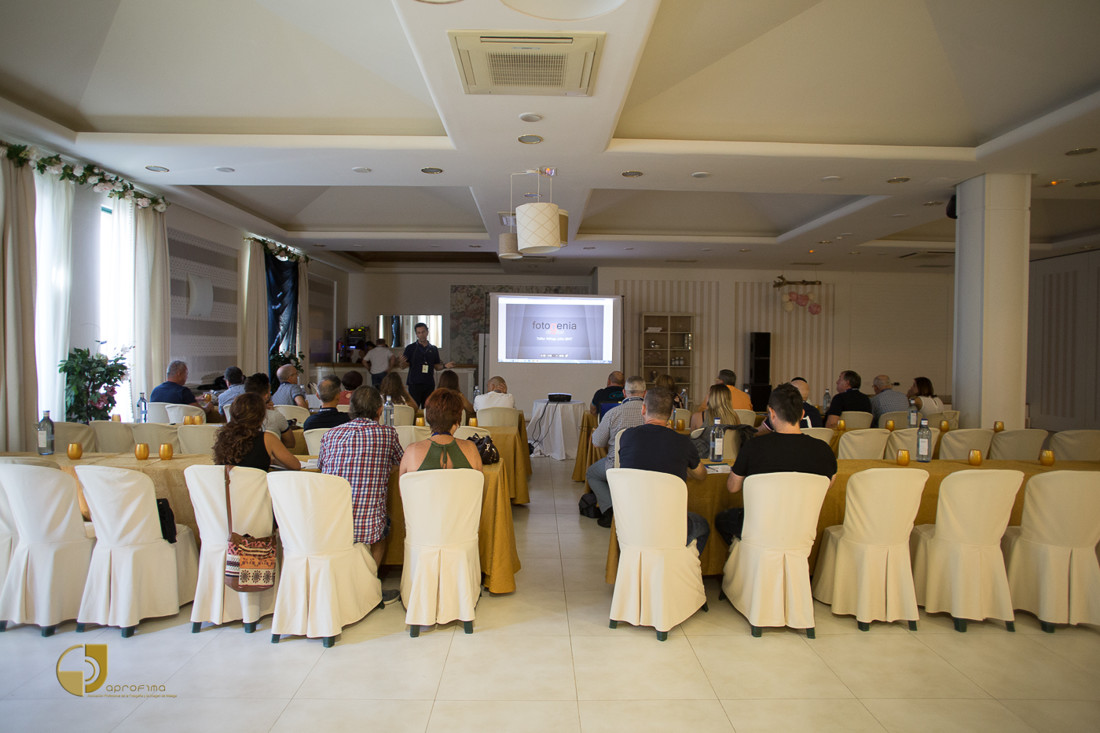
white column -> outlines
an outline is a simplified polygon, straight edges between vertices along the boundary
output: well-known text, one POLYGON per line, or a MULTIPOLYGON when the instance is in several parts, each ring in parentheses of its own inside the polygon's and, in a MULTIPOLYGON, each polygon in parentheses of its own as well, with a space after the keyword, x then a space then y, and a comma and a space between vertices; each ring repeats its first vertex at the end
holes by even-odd
POLYGON ((965 181, 957 187, 957 200, 953 406, 960 411, 961 426, 991 428, 996 420, 1003 421, 1007 430, 1024 428, 1026 383, 1030 209, 1030 177, 1025 174, 988 174, 965 181))

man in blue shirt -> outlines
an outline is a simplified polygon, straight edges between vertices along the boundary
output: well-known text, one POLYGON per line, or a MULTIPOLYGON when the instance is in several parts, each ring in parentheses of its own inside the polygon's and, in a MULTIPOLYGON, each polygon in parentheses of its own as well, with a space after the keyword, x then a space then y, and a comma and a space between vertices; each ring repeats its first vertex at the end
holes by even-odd
POLYGON ((408 366, 407 384, 409 393, 419 406, 423 407, 424 402, 435 389, 434 371, 453 368, 454 362, 443 363, 437 347, 428 342, 428 326, 422 322, 415 325, 417 341, 407 346, 400 359, 401 366, 408 366))
MULTIPOLYGON (((188 367, 186 363, 180 360, 170 362, 166 372, 166 381, 154 388, 149 396, 149 402, 156 402, 189 405, 199 407, 210 414, 209 406, 198 403, 196 398, 189 388, 185 386, 188 376, 188 367)), ((212 415, 217 415, 216 408, 212 415)))

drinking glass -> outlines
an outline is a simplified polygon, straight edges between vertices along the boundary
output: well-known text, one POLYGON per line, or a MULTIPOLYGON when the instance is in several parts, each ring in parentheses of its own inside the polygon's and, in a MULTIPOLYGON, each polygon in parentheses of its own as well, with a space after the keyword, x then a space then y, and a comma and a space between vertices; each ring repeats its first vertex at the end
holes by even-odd
POLYGON ((945 433, 949 431, 950 427, 948 420, 941 420, 940 425, 940 429, 941 433, 945 433))
POLYGON ((837 425, 837 429, 840 431, 844 431, 846 427, 846 421, 843 419, 839 419, 837 425))
POLYGON ((676 429, 681 431, 685 429, 685 423, 683 419, 677 419, 676 422, 676 429))
POLYGON ((170 460, 173 456, 173 449, 171 443, 161 443, 159 450, 159 455, 162 460, 170 460))
POLYGON ((973 449, 969 451, 968 461, 970 465, 975 466, 980 466, 982 462, 982 453, 980 449, 973 449))
POLYGON ((994 432, 1000 432, 1004 430, 1004 425, 1003 421, 995 421, 993 429, 994 429, 994 432))
POLYGON ((135 458, 140 461, 148 459, 149 455, 149 445, 146 443, 137 443, 134 450, 135 458))
POLYGON ((900 466, 905 466, 909 465, 910 459, 910 455, 908 449, 899 449, 897 453, 897 464, 900 466))
POLYGON ((478 422, 476 417, 470 417, 468 421, 470 427, 476 427, 478 426, 478 422))
POLYGON ((1044 466, 1050 466, 1054 464, 1055 460, 1055 456, 1052 450, 1047 449, 1040 452, 1039 462, 1044 466))
POLYGON ((115 422, 121 422, 121 415, 116 413, 111 415, 111 420, 115 422))
POLYGON ((885 428, 890 431, 893 431, 895 428, 895 424, 893 420, 892 419, 886 421, 885 428))
POLYGON ((424 424, 424 418, 422 417, 416 417, 415 420, 415 425, 418 426, 423 426, 424 424))
POLYGON ((78 442, 69 443, 67 447, 67 454, 70 459, 77 460, 82 457, 82 444, 78 442))

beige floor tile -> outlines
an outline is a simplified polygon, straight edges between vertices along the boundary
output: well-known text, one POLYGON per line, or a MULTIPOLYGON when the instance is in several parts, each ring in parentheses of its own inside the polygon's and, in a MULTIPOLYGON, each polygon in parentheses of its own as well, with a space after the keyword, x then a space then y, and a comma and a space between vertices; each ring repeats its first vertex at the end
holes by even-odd
POLYGON ((1094 733, 1100 729, 1100 702, 1092 701, 1038 700, 1003 700, 1003 705, 1041 733, 1094 733))
POLYGON ((229 697, 222 699, 171 698, 159 698, 147 700, 115 729, 119 733, 147 733, 152 730, 161 733, 194 733, 199 730, 205 733, 262 733, 271 729, 289 701, 280 700, 238 697, 229 697))
POLYGON ((602 700, 580 702, 580 714, 584 733, 618 733, 623 730, 635 733, 663 733, 667 731, 689 731, 693 733, 730 733, 734 730, 720 702, 716 700, 659 700, 606 701, 602 700))
POLYGON ((576 701, 511 701, 507 700, 477 701, 458 701, 440 700, 435 703, 427 729, 428 733, 482 733, 486 731, 506 731, 510 733, 579 733, 580 727, 576 701))
POLYGON ((598 531, 584 531, 572 533, 564 533, 560 535, 560 546, 561 556, 564 560, 577 559, 598 560, 606 563, 609 544, 609 530, 596 526, 593 520, 593 525, 598 531))
POLYGON ((568 638, 518 636, 514 635, 475 635, 456 634, 445 665, 437 696, 441 700, 576 700, 576 690, 571 649, 568 638))
POLYGON ((299 733, 303 731, 314 731, 326 733, 360 733, 364 731, 384 731, 388 733, 422 733, 426 730, 433 703, 429 700, 323 700, 298 698, 290 701, 272 728, 272 733, 299 733))
MULTIPOLYGON (((941 613, 927 614, 922 607, 920 613, 921 617, 918 623, 918 631, 922 633, 959 633, 954 630, 954 621, 948 613, 941 613)), ((979 634, 1003 634, 1007 633, 1005 622, 993 619, 982 621, 968 621, 968 633, 979 634)), ((1038 622, 1024 614, 1018 614, 1016 618, 1016 633, 1023 634, 1040 633, 1038 622)))
POLYGON ((814 602, 815 630, 818 635, 829 634, 864 633, 905 633, 908 629, 907 621, 901 621, 890 623, 882 621, 872 622, 869 632, 860 632, 855 615, 837 615, 833 613, 829 605, 816 601, 814 602))
POLYGON ((25 733, 57 733, 61 731, 79 731, 83 733, 94 733, 112 731, 145 701, 140 698, 78 698, 67 694, 65 699, 51 700, 47 705, 40 699, 0 699, 0 729, 25 733))
POLYGON ((595 591, 609 586, 606 581, 606 557, 582 559, 575 558, 562 561, 563 567, 564 586, 566 591, 595 591))
POLYGON ((726 600, 718 601, 717 596, 717 587, 711 587, 711 583, 705 581, 708 600, 708 611, 699 610, 680 625, 684 632, 690 637, 717 636, 725 635, 748 636, 751 632, 751 627, 747 620, 726 600))
POLYGON ((870 712, 887 730, 898 733, 923 733, 930 730, 939 733, 984 733, 991 730, 1000 733, 1030 733, 1033 729, 1011 711, 996 700, 924 699, 872 699, 863 701, 870 712))
POLYGON ((522 563, 529 559, 536 560, 546 560, 560 558, 559 540, 556 534, 545 533, 541 534, 533 533, 517 536, 516 541, 518 553, 522 563))
POLYGON ((568 620, 566 609, 565 593, 561 591, 544 591, 533 590, 506 596, 491 597, 485 594, 478 604, 474 624, 474 634, 516 634, 566 637, 568 633, 568 620))
POLYGON ((664 642, 657 641, 655 635, 635 636, 585 638, 576 640, 573 645, 579 700, 592 700, 715 699, 716 695, 691 646, 684 637, 671 636, 664 642))
POLYGON ((542 533, 557 534, 557 514, 533 513, 521 506, 513 506, 513 521, 517 537, 521 534, 529 534, 542 533))
MULTIPOLYGON (((581 516, 577 510, 575 501, 573 506, 566 510, 559 510, 558 516, 558 534, 569 534, 581 532, 587 532, 602 533, 606 538, 610 530, 597 526, 597 519, 581 516)), ((576 498, 579 499, 579 493, 576 498)))
MULTIPOLYGON (((604 588, 591 591, 568 591, 566 595, 570 632, 572 636, 587 636, 616 637, 640 635, 655 639, 655 630, 650 627, 637 627, 621 622, 616 629, 609 629, 609 615, 613 591, 613 587, 605 584, 604 588)), ((669 630, 669 637, 682 636, 684 632, 680 625, 669 630)))
POLYGON ((550 591, 564 591, 562 560, 555 558, 551 559, 523 559, 522 564, 522 570, 516 575, 517 593, 522 593, 529 590, 550 591))
POLYGON ((810 699, 748 700, 723 700, 722 704, 737 733, 787 733, 791 731, 813 731, 817 733, 871 733, 885 731, 859 700, 847 699, 810 699))
POLYGON ((449 631, 445 634, 424 634, 414 639, 404 635, 368 638, 353 644, 339 644, 327 650, 305 677, 295 697, 322 699, 433 699, 436 693, 454 634, 449 631))
POLYGON ((820 641, 809 642, 798 636, 778 631, 764 634, 760 639, 749 635, 702 637, 691 638, 690 642, 720 699, 829 698, 850 698, 851 693, 834 672, 811 651, 809 645, 820 641))
POLYGON ((1100 629, 1093 627, 1060 627, 1052 634, 1044 633, 1031 638, 1059 656, 1070 661, 1095 675, 1100 675, 1100 629))

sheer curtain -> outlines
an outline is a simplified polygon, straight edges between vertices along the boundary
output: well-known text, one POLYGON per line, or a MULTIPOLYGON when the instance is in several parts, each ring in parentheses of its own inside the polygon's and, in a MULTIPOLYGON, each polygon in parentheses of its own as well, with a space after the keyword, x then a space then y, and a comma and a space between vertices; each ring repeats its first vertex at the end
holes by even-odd
POLYGON ((309 302, 308 262, 304 257, 298 264, 298 350, 305 355, 302 360, 303 373, 299 379, 299 383, 304 385, 310 382, 309 376, 310 336, 310 325, 309 302))
POLYGON ((136 390, 148 392, 163 381, 170 355, 170 291, 168 241, 165 215, 150 208, 137 208, 129 205, 133 217, 134 287, 133 331, 135 338, 135 346, 131 360, 131 382, 136 390))
POLYGON ((32 437, 37 419, 37 381, 36 377, 34 308, 35 290, 35 188, 32 169, 28 166, 19 168, 5 156, 0 156, 0 274, 2 278, 3 315, 0 324, 0 421, 0 451, 22 451, 32 449, 37 443, 32 437))
MULTIPOLYGON (((98 335, 99 351, 109 357, 135 346, 134 318, 135 304, 143 303, 143 299, 135 300, 135 292, 124 284, 134 282, 134 206, 122 199, 110 199, 104 196, 100 225, 98 261, 99 268, 98 335)), ((134 349, 126 352, 127 376, 119 386, 116 395, 116 409, 127 422, 132 418, 133 401, 132 397, 134 349)))
POLYGON ((65 420, 64 378, 59 372, 58 363, 67 357, 69 346, 69 304, 72 238, 72 215, 74 195, 74 185, 50 174, 35 174, 36 205, 35 224, 36 248, 35 339, 38 382, 38 411, 49 410, 55 420, 65 420))
POLYGON ((240 285, 238 299, 239 322, 238 345, 238 364, 246 375, 261 371, 265 373, 269 370, 266 277, 264 246, 260 241, 246 239, 239 258, 240 285))

